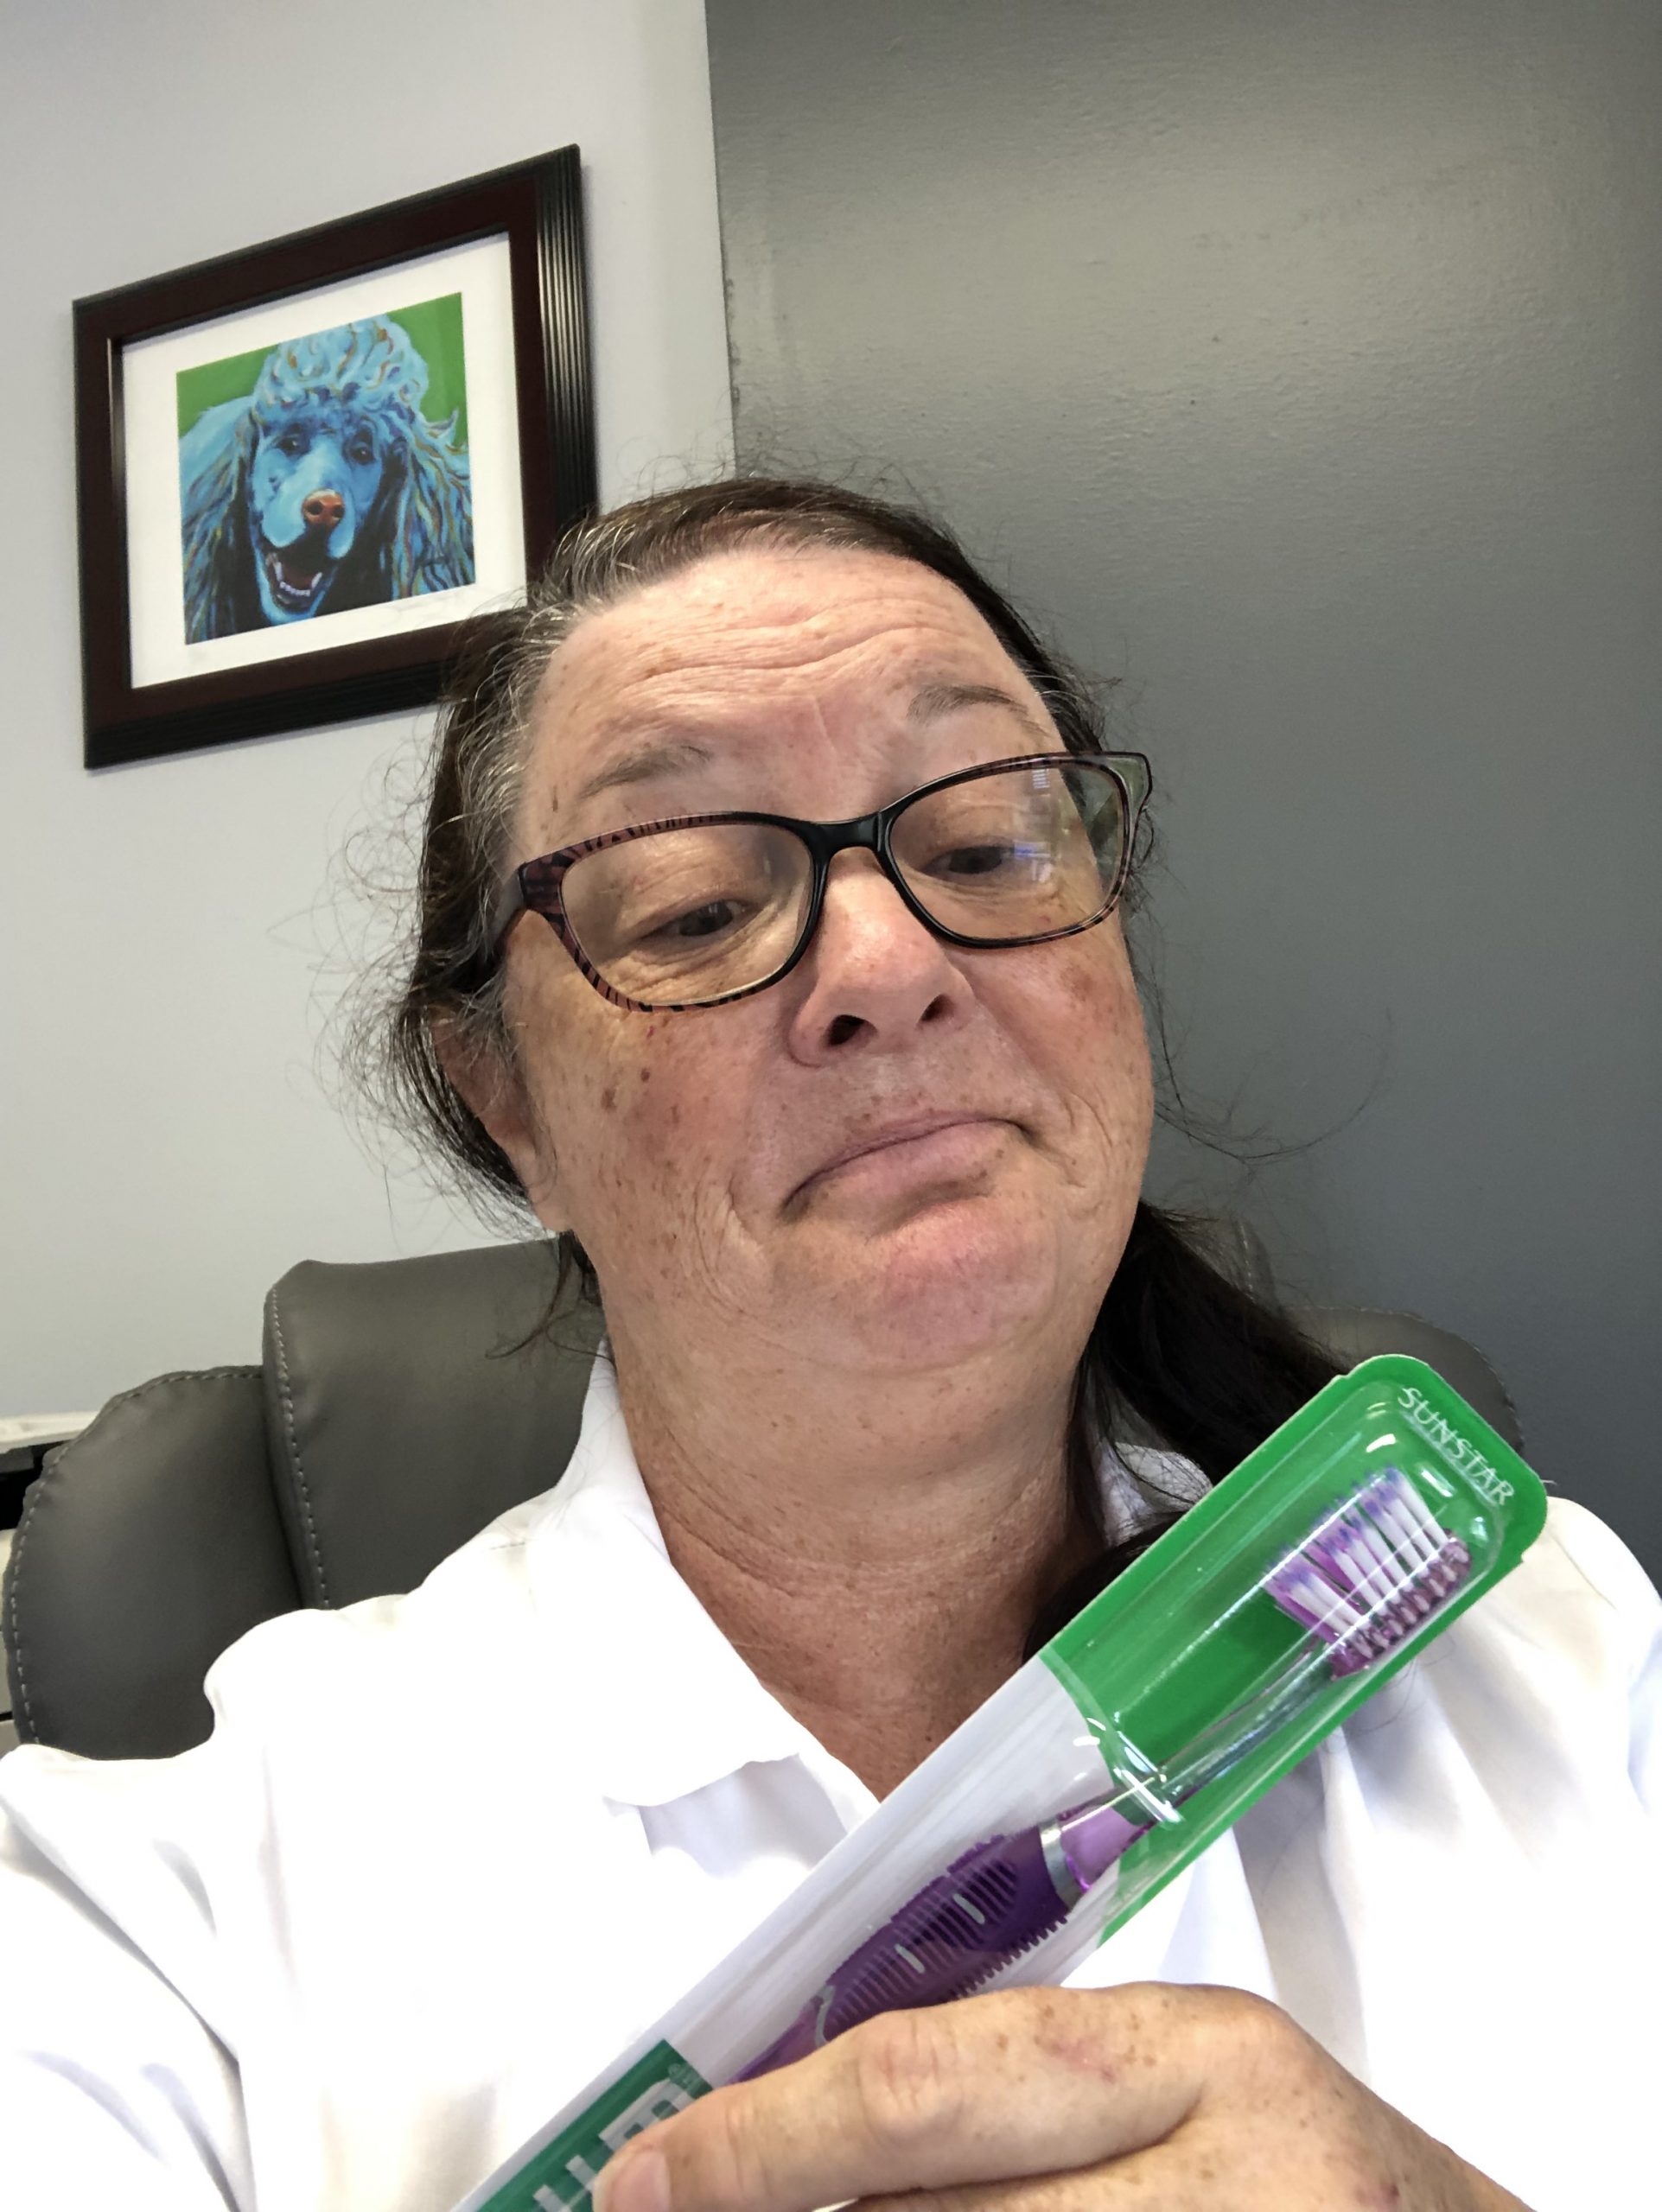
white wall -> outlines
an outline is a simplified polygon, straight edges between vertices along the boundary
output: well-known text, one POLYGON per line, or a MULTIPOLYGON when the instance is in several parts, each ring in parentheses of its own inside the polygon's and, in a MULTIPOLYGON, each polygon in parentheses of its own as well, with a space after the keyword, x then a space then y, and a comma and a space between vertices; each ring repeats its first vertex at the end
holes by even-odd
POLYGON ((0 327, 4 327, 5 524, 0 540, 0 1414, 84 1408, 164 1369, 257 1358, 263 1293, 296 1259, 384 1257, 482 1241, 474 1224, 382 1169, 357 1146, 314 1068, 341 951, 363 933, 333 858, 417 743, 425 721, 416 715, 292 734, 91 775, 81 767, 70 302, 575 141, 583 154, 602 498, 608 502, 659 475, 724 466, 731 432, 702 0, 406 0, 394 11, 291 0, 277 14, 225 0, 0 0, 0 327))

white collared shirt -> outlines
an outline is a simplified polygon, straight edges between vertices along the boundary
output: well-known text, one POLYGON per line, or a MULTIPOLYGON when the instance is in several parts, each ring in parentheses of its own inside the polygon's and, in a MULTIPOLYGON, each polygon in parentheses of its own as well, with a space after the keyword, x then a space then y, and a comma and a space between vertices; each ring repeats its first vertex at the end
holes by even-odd
MULTIPOLYGON (((211 1740, 167 1761, 96 1762, 27 1745, 0 1761, 0 2201, 21 2212, 447 2212, 750 1929, 876 1801, 757 1681, 669 1561, 602 1359, 595 1363, 576 1453, 557 1488, 500 1517, 408 1595, 278 1617, 248 1633, 210 1669, 211 1740)), ((1555 1500, 1547 1532, 1516 1572, 1387 1687, 1072 1977, 1079 1987, 1146 1979, 1234 1984, 1277 2000, 1386 2099, 1543 2212, 1660 2202, 1655 2014, 1662 1958, 1662 1603, 1618 1539, 1582 1509, 1555 1500)), ((1111 1462, 1104 1473, 1111 1520, 1136 1512, 1137 1490, 1111 1462)), ((1138 1474, 1182 1479, 1182 1464, 1127 1456, 1138 1474)))

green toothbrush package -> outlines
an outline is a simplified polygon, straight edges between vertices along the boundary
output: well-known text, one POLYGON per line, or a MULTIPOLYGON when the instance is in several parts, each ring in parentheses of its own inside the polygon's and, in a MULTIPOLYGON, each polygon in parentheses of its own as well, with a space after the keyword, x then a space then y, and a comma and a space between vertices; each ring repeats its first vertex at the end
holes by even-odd
POLYGON ((1404 1355, 1384 1355, 1331 1382, 1160 1537, 980 1707, 722 1962, 457 2207, 457 2212, 538 2212, 586 2206, 597 2173, 622 2143, 707 2090, 793 2061, 875 2014, 1001 1986, 1061 1982, 1362 1702, 1513 1567, 1544 1525, 1547 1502, 1538 1478, 1433 1369, 1404 1355))

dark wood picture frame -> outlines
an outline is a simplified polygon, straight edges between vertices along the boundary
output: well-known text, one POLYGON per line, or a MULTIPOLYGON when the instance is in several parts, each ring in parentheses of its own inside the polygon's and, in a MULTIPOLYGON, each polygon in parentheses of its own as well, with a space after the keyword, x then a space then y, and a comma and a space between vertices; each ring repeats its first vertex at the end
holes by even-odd
POLYGON ((576 146, 74 303, 73 318, 86 766, 99 767, 432 702, 461 624, 450 623, 135 688, 131 681, 123 394, 123 349, 135 342, 488 237, 507 238, 526 573, 533 573, 569 524, 595 504, 595 464, 590 394, 579 153, 576 146))

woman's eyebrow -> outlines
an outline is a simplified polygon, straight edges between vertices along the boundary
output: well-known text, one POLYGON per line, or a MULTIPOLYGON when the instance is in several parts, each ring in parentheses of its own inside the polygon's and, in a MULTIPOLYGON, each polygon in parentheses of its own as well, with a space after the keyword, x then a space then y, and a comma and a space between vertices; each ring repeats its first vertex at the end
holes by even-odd
MULTIPOLYGON (((627 750, 583 783, 569 802, 573 810, 607 791, 643 781, 658 775, 710 765, 715 756, 707 747, 685 736, 653 738, 627 750)), ((997 687, 986 684, 938 681, 925 684, 914 694, 908 709, 908 719, 914 726, 930 722, 970 706, 993 706, 1009 712, 1038 738, 1054 739, 1054 733, 1045 727, 1018 698, 997 687)))
POLYGON ((994 706, 1009 711, 1037 736, 1053 741, 1056 733, 1044 725, 1020 699, 999 688, 985 684, 941 681, 924 684, 914 696, 908 710, 908 720, 915 725, 929 722, 962 709, 973 706, 994 706))
POLYGON ((710 764, 714 756, 708 748, 687 738, 654 740, 627 751, 585 781, 574 794, 570 804, 575 809, 605 791, 648 779, 659 774, 710 764))

